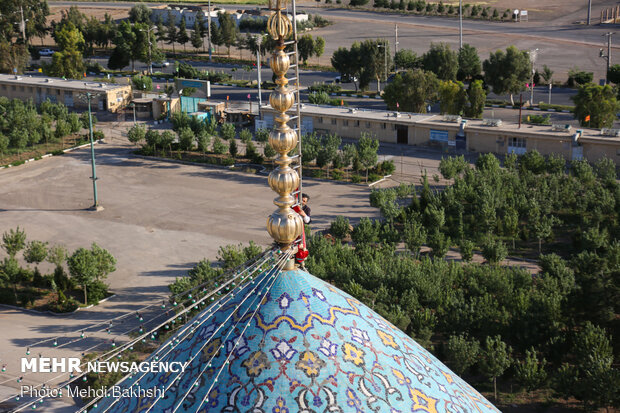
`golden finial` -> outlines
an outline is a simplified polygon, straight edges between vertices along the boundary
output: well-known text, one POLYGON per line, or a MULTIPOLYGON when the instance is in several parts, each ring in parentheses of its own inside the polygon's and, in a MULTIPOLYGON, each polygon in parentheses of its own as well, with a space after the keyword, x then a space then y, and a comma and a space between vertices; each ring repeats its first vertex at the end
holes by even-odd
POLYGON ((286 7, 286 0, 277 0, 274 6, 274 0, 269 0, 269 9, 276 11, 269 18, 267 28, 272 37, 277 40, 277 46, 272 56, 270 65, 276 77, 277 86, 271 94, 269 100, 272 107, 279 113, 275 118, 275 126, 269 136, 269 142, 279 155, 274 162, 279 166, 270 173, 268 181, 271 188, 280 195, 273 202, 279 208, 269 216, 267 222, 267 228, 270 235, 277 242, 282 245, 289 245, 301 235, 303 228, 303 222, 301 218, 291 207, 296 202, 291 193, 299 187, 300 178, 297 172, 289 166, 292 160, 287 154, 296 147, 298 140, 296 132, 287 125, 289 117, 286 113, 293 105, 295 101, 294 95, 287 85, 286 74, 290 66, 289 56, 284 51, 284 40, 290 35, 292 28, 290 20, 282 12, 286 7))

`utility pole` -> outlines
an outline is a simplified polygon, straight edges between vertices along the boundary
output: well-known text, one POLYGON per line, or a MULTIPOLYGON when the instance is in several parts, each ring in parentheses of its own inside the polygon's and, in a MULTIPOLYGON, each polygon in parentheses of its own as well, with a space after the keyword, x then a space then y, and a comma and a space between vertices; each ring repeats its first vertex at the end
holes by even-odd
POLYGON ((591 23, 591 8, 592 0, 588 0, 588 4, 587 19, 587 25, 590 25, 591 23))
POLYGON ((258 91, 259 113, 259 117, 260 115, 260 110, 262 106, 261 85, 262 81, 261 80, 261 61, 260 54, 261 56, 260 49, 262 40, 262 36, 258 34, 257 39, 257 43, 258 47, 257 52, 257 59, 258 81, 258 91))
POLYGON ((602 36, 607 36, 607 55, 604 54, 603 49, 600 49, 600 53, 599 56, 606 59, 607 61, 606 80, 606 84, 608 84, 609 83, 608 78, 608 73, 610 69, 611 65, 611 41, 612 35, 616 33, 614 32, 609 32, 605 34, 602 36))
POLYGON ((209 0, 208 3, 208 15, 207 19, 208 23, 208 38, 209 58, 209 62, 213 61, 212 60, 212 54, 211 33, 211 0, 209 0))
POLYGON ((27 44, 26 34, 26 30, 24 16, 23 11, 23 7, 20 3, 21 22, 20 28, 21 28, 24 44, 27 44))
POLYGON ((459 49, 460 51, 463 47, 463 35, 462 16, 462 0, 459 0, 459 49))
MULTIPOLYGON (((377 47, 379 48, 383 48, 384 50, 384 70, 385 80, 387 83, 387 40, 385 44, 378 44, 377 47)), ((380 87, 380 82, 378 79, 378 93, 380 93, 381 92, 380 87)))
POLYGON ((394 58, 394 62, 395 72, 397 71, 396 60, 396 54, 397 56, 399 42, 398 41, 398 27, 396 23, 395 26, 395 47, 394 58))
POLYGON ((91 152, 91 163, 92 171, 93 191, 94 203, 90 210, 99 211, 104 209, 100 206, 98 202, 97 183, 95 156, 93 136, 92 118, 91 105, 91 100, 93 96, 90 92, 86 92, 86 97, 88 101, 89 127, 89 131, 91 152))
POLYGON ((531 89, 530 106, 534 106, 534 74, 535 72, 534 65, 537 58, 537 53, 539 49, 537 47, 536 49, 530 52, 530 59, 532 64, 531 75, 531 80, 530 87, 531 89))

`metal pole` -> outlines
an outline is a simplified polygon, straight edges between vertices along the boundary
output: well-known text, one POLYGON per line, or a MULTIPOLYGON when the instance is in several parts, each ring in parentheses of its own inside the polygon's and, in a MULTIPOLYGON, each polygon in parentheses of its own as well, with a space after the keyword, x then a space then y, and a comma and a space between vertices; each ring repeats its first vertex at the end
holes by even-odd
POLYGON ((209 0, 208 3, 208 18, 207 16, 208 24, 208 38, 209 58, 209 62, 213 61, 212 60, 212 54, 211 33, 211 0, 209 0))
POLYGON ((534 75, 534 68, 532 68, 531 77, 531 82, 530 86, 531 90, 530 105, 531 106, 535 105, 534 104, 534 79, 533 81, 534 75))
POLYGON ((136 123, 136 113, 135 104, 132 104, 133 112, 133 120, 135 126, 136 123))
POLYGON ((608 43, 607 60, 607 68, 606 79, 606 83, 609 83, 607 79, 611 64, 611 44, 612 32, 609 32, 607 35, 608 39, 608 43))
POLYGON ((463 47, 463 35, 462 16, 462 0, 459 0, 459 49, 460 51, 463 47))
POLYGON ((386 40, 386 44, 384 47, 384 81, 388 82, 387 81, 387 46, 387 42, 386 40))
POLYGON ((258 92, 259 112, 259 116, 260 114, 260 109, 262 105, 261 86, 262 81, 261 78, 261 69, 260 48, 260 41, 259 39, 257 54, 257 59, 258 79, 258 92))
POLYGON ((152 48, 151 39, 150 35, 152 27, 149 27, 147 31, 148 40, 149 44, 149 72, 152 76, 153 73, 152 66, 152 48))
POLYGON ((521 128, 522 116, 523 97, 522 93, 521 92, 520 97, 519 114, 518 126, 519 130, 521 128))
POLYGON ((24 44, 27 44, 26 33, 25 29, 25 24, 23 12, 23 6, 21 5, 20 4, 21 22, 21 27, 24 44))
POLYGON ((592 0, 588 0, 588 4, 587 19, 587 25, 590 25, 591 21, 591 6, 592 0))
POLYGON ((87 93, 88 104, 89 122, 89 130, 91 149, 91 158, 92 174, 93 188, 94 204, 92 208, 94 210, 99 210, 100 208, 98 201, 97 186, 97 182, 95 156, 94 148, 93 133, 92 120, 91 103, 91 99, 92 95, 89 93, 87 93))
POLYGON ((549 83, 549 86, 548 91, 549 89, 548 96, 548 104, 551 105, 551 95, 552 87, 552 83, 549 83))
POLYGON ((396 23, 395 25, 395 48, 394 57, 394 61, 395 73, 397 70, 396 61, 396 57, 398 50, 398 43, 399 45, 398 38, 398 27, 396 23))

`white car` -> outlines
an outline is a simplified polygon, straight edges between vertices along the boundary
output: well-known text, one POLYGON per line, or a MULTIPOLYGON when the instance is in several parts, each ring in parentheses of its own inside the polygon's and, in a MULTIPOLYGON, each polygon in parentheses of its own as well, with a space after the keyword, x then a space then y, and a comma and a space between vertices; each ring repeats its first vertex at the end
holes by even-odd
POLYGON ((43 49, 39 50, 39 55, 42 56, 52 56, 55 52, 53 50, 49 49, 43 49))
POLYGON ((152 62, 152 67, 157 68, 164 68, 169 66, 170 64, 169 62, 165 61, 163 62, 152 62))

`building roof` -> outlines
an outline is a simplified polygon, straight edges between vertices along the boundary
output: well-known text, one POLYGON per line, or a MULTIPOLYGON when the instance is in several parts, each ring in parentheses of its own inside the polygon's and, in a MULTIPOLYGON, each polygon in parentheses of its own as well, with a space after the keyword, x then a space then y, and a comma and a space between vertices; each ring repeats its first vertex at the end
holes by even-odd
POLYGON ((415 341, 348 294, 302 270, 282 271, 272 267, 249 282, 238 286, 229 300, 221 298, 185 325, 186 333, 177 332, 147 360, 189 362, 184 373, 157 373, 139 374, 119 384, 122 389, 168 388, 164 397, 103 398, 91 412, 173 412, 302 412, 408 412, 417 411, 440 412, 498 412, 494 406, 415 341))
MULTIPOLYGON (((429 127, 459 129, 459 123, 445 121, 443 115, 399 112, 384 110, 365 109, 335 106, 319 105, 308 104, 304 103, 301 107, 301 115, 326 116, 366 121, 380 121, 388 123, 408 124, 429 127)), ((517 136, 521 135, 526 136, 534 134, 554 139, 571 140, 577 130, 583 131, 579 139, 592 142, 620 144, 620 137, 602 135, 599 129, 586 128, 582 127, 572 128, 568 131, 553 130, 553 125, 535 125, 522 123, 520 129, 518 122, 512 122, 508 119, 502 119, 501 126, 486 126, 483 119, 467 119, 466 130, 484 132, 484 131, 495 132, 517 136)), ((261 110, 275 111, 269 105, 262 105, 261 110)), ((518 120, 518 114, 515 110, 514 118, 518 120)))
POLYGON ((103 91, 112 91, 118 89, 126 89, 129 85, 127 84, 123 85, 121 84, 107 83, 87 82, 80 80, 67 79, 38 76, 19 76, 4 74, 0 74, 0 84, 12 84, 24 86, 52 87, 80 91, 97 93, 103 91))

